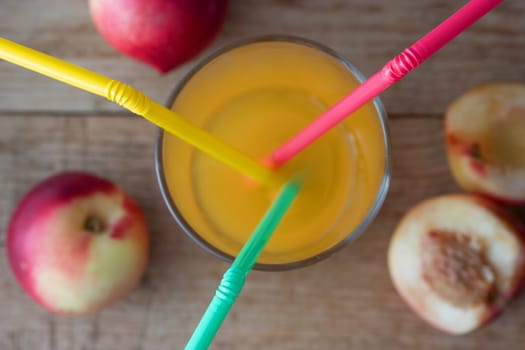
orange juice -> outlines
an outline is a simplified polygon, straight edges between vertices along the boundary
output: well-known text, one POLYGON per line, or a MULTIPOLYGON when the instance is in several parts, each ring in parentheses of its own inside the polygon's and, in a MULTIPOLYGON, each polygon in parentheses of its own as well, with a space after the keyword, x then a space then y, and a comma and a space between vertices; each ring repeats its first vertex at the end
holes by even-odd
MULTIPOLYGON (((273 40, 263 40, 235 47, 216 56, 195 70, 183 83, 173 102, 174 110, 245 153, 261 160, 358 85, 358 80, 348 65, 328 51, 314 47, 308 42, 273 40)), ((269 266, 290 266, 313 261, 334 250, 362 230, 377 210, 385 194, 388 179, 386 130, 378 102, 363 107, 278 170, 287 176, 300 176, 303 181, 302 190, 257 262, 269 266)), ((159 147, 161 185, 177 219, 195 239, 213 251, 222 255, 235 256, 245 242, 275 197, 276 190, 263 186, 168 134, 162 134, 159 147)))

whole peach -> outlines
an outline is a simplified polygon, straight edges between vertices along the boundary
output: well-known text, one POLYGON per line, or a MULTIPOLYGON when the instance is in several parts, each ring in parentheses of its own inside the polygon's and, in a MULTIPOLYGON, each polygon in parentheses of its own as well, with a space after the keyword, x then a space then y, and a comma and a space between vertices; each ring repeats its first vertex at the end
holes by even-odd
POLYGON ((148 257, 148 233, 143 213, 136 203, 120 188, 108 180, 83 172, 64 172, 51 177, 38 184, 21 199, 10 220, 7 235, 7 251, 12 270, 23 289, 35 300, 50 311, 63 314, 83 314, 97 310, 121 298, 136 286, 144 272, 148 257))
POLYGON ((129 56, 153 66, 163 73, 167 72, 193 58, 208 46, 218 33, 224 21, 228 5, 228 0, 90 0, 89 5, 92 19, 98 31, 105 40, 119 51, 129 56))

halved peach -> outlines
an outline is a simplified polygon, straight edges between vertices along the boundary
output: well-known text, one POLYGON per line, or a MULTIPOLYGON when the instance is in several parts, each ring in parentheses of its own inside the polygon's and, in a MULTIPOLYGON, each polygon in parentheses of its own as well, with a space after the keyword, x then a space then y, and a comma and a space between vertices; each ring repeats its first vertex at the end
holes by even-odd
POLYGON ((525 242, 522 236, 523 229, 520 223, 489 199, 466 194, 440 196, 425 201, 415 206, 404 216, 392 236, 388 252, 388 264, 391 277, 398 292, 415 313, 440 330, 454 334, 462 334, 473 330, 487 323, 498 315, 521 287, 525 279, 525 242))
POLYGON ((445 118, 445 128, 446 146, 449 163, 453 176, 464 189, 484 194, 507 203, 525 203, 525 85, 509 83, 494 83, 479 86, 469 91, 457 99, 449 106, 445 118))

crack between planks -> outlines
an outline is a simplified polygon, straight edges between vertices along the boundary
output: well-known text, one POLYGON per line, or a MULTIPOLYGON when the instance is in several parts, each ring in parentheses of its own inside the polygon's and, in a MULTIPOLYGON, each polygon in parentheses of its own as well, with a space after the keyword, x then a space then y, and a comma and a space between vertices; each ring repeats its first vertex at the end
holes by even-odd
POLYGON ((443 119, 445 115, 441 114, 436 114, 434 113, 430 114, 408 113, 398 113, 388 114, 388 112, 387 112, 389 121, 390 120, 409 119, 434 119, 432 120, 439 119, 443 119))
POLYGON ((127 111, 53 111, 31 110, 0 110, 0 117, 24 117, 31 116, 54 117, 91 117, 95 116, 100 117, 138 117, 131 112, 127 111))
MULTIPOLYGON (((0 110, 0 117, 12 117, 31 116, 54 117, 91 117, 95 116, 100 117, 137 117, 133 113, 125 110, 121 111, 57 111, 49 110, 51 111, 35 110, 0 110)), ((441 119, 445 116, 443 114, 429 113, 431 114, 413 113, 388 113, 388 118, 392 120, 396 119, 441 119)))

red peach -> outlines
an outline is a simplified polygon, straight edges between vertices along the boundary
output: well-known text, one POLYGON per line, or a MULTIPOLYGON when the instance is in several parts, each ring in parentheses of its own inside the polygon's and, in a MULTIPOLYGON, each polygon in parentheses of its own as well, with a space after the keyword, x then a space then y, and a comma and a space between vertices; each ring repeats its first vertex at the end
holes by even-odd
POLYGON ((164 74, 196 56, 211 43, 220 30, 224 21, 228 5, 228 0, 90 0, 89 5, 92 19, 98 31, 107 42, 119 51, 129 56, 153 66, 164 74))

